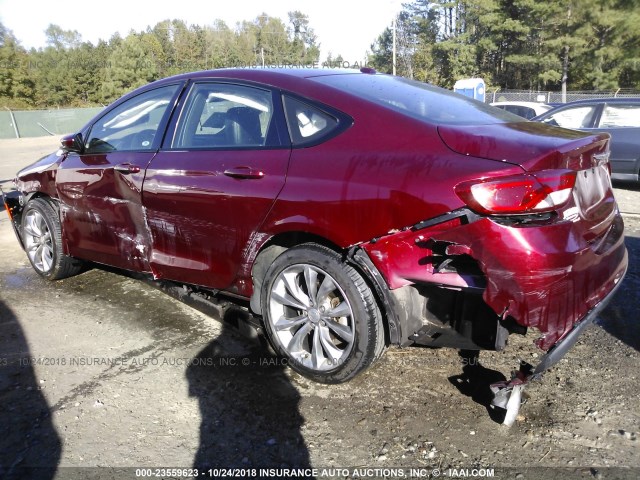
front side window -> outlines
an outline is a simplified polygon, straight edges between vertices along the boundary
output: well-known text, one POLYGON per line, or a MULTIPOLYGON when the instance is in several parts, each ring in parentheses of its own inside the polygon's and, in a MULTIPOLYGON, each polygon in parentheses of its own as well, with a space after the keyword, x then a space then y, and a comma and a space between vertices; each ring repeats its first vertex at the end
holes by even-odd
POLYGON ((157 149, 160 135, 158 131, 161 122, 179 85, 171 85, 146 92, 126 101, 109 112, 95 123, 92 127, 85 143, 85 153, 105 153, 117 151, 152 151, 157 149))
POLYGON ((273 108, 272 95, 270 91, 242 85, 210 83, 195 84, 187 99, 171 148, 247 148, 267 146, 271 143, 269 133, 273 116, 273 108))
POLYGON ((610 104, 605 106, 601 118, 599 128, 609 128, 640 127, 640 105, 612 105, 610 104))
POLYGON ((597 106, 595 105, 586 105, 563 109, 552 114, 544 119, 543 122, 544 123, 565 128, 573 129, 590 128, 592 124, 593 119, 597 106))

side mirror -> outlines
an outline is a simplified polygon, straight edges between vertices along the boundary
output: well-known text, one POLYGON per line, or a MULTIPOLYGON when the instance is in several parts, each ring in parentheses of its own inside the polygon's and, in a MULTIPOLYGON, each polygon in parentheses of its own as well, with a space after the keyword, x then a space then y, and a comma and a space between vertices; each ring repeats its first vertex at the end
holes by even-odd
POLYGON ((82 135, 79 133, 67 135, 61 138, 61 149, 66 152, 72 152, 81 153, 83 149, 82 135))

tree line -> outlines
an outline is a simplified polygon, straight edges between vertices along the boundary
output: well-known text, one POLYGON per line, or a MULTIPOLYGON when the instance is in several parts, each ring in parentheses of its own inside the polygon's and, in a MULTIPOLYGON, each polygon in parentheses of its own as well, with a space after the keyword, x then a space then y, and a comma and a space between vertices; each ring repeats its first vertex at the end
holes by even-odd
MULTIPOLYGON (((640 89, 640 0, 435 0, 414 0, 404 5, 396 21, 397 74, 451 88, 457 79, 481 76, 488 85, 504 89, 557 90, 568 87, 572 90, 615 90, 619 88, 640 89)), ((391 73, 393 30, 387 27, 372 46, 371 64, 379 70, 391 73)))
MULTIPOLYGON (((371 46, 367 64, 387 74, 392 72, 393 40, 395 29, 397 74, 449 88, 459 79, 480 76, 491 88, 535 90, 614 90, 619 88, 640 89, 640 0, 434 0, 412 0, 404 4, 394 23, 396 28, 386 28, 371 46)), ((260 65, 300 65, 319 64, 319 43, 308 17, 299 11, 289 12, 287 22, 265 14, 231 27, 219 19, 206 26, 188 25, 180 20, 166 20, 139 32, 132 31, 123 38, 118 34, 96 44, 84 42, 78 33, 51 24, 46 31, 46 48, 25 50, 12 32, 0 24, 0 107, 19 108, 77 107, 107 104, 134 88, 160 78, 189 71, 226 67, 260 65)), ((342 66, 342 57, 330 55, 322 64, 342 66)))
POLYGON ((219 19, 207 26, 189 25, 180 20, 165 20, 140 32, 131 31, 124 39, 117 32, 107 41, 100 40, 96 45, 83 41, 78 32, 51 25, 45 30, 47 47, 26 51, 10 30, 0 24, 0 107, 19 108, 75 107, 106 105, 132 89, 163 77, 196 70, 238 66, 271 65, 297 65, 318 62, 320 54, 317 38, 307 16, 298 11, 288 13, 288 23, 264 13, 251 21, 242 21, 232 28, 219 19))

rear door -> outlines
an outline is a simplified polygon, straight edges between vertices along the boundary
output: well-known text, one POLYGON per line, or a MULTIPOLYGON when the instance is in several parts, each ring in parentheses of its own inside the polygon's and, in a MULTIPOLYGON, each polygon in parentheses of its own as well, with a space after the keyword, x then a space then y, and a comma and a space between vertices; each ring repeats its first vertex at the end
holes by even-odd
MULTIPOLYGON (((248 272, 240 272, 252 250, 260 241, 258 230, 284 184, 290 153, 290 143, 278 123, 284 121, 279 93, 255 86, 223 82, 203 81, 192 84, 179 114, 172 119, 166 143, 149 165, 143 189, 143 198, 151 239, 150 261, 153 272, 157 277, 228 290, 239 272, 246 277, 248 272)), ((238 291, 243 292, 249 286, 236 284, 238 291)))
POLYGON ((58 195, 61 202, 61 216, 66 248, 70 255, 96 262, 136 271, 149 271, 147 259, 149 239, 141 203, 141 190, 146 168, 158 149, 167 124, 171 108, 178 94, 181 84, 174 84, 149 90, 126 100, 108 111, 90 127, 83 140, 85 144, 82 154, 70 153, 58 168, 56 182, 58 195))

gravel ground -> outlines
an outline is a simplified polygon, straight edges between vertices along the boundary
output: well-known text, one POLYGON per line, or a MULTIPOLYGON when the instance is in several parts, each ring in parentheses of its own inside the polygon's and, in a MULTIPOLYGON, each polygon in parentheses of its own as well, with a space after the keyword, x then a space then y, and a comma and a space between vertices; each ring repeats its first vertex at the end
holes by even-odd
MULTIPOLYGON (((401 478, 400 472, 382 469, 409 468, 403 475, 426 478, 436 470, 449 477, 489 476, 485 469, 494 469, 494 478, 640 478, 638 380, 640 361, 640 329, 638 325, 640 236, 640 190, 630 185, 615 185, 624 216, 631 267, 623 287, 596 325, 590 327, 567 356, 540 381, 530 385, 517 422, 510 429, 497 424, 487 404, 489 383, 508 377, 521 359, 534 364, 541 354, 532 344, 535 335, 512 337, 506 352, 481 352, 479 364, 465 365, 457 351, 444 349, 390 349, 376 366, 345 385, 327 386, 311 383, 280 364, 260 343, 239 334, 235 329, 176 300, 151 285, 116 272, 95 269, 61 282, 47 283, 35 275, 19 247, 5 215, 0 216, 0 478, 136 478, 134 467, 233 467, 245 470, 245 479, 254 476, 251 469, 296 467, 359 469, 352 478, 401 478)), ((55 148, 55 138, 0 141, 0 180, 5 181, 20 167, 55 148)), ((189 478, 184 472, 161 472, 163 478, 189 478)), ((345 478, 339 471, 329 471, 327 477, 345 478)))

